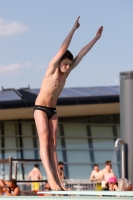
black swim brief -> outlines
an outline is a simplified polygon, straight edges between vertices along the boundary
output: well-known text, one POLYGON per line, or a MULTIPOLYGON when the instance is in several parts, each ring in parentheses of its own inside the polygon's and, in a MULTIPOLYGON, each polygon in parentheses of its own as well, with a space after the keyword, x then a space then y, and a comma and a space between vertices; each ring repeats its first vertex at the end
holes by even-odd
POLYGON ((40 110, 46 113, 49 120, 56 112, 57 114, 57 112, 56 108, 47 107, 45 106, 35 105, 34 108, 34 112, 36 110, 40 110))

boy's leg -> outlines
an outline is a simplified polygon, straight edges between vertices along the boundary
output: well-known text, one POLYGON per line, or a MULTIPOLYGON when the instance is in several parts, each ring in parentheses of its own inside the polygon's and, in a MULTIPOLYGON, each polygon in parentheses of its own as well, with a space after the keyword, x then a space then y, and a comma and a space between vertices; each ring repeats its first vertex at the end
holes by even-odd
POLYGON ((49 151, 50 155, 50 159, 53 171, 54 177, 56 181, 63 190, 67 190, 64 186, 61 180, 60 179, 59 173, 58 170, 58 165, 56 149, 57 138, 58 124, 58 119, 57 114, 54 114, 49 120, 49 132, 50 130, 49 137, 49 145, 50 143, 49 147, 50 147, 49 151))
POLYGON ((57 184, 52 173, 50 164, 49 151, 49 134, 48 119, 46 115, 43 111, 37 110, 35 110, 34 113, 34 117, 36 125, 39 138, 40 148, 40 156, 44 167, 47 175, 48 181, 52 190, 60 190, 60 188, 57 184))

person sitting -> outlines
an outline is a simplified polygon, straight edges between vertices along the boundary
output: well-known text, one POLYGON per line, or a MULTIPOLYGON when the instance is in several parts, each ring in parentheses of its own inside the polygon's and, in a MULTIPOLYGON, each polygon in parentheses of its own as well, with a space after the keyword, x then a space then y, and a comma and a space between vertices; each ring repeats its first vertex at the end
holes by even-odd
MULTIPOLYGON (((51 191, 51 190, 50 186, 48 182, 46 182, 44 186, 45 190, 44 188, 44 191, 51 191)), ((43 196, 53 196, 51 194, 45 193, 47 194, 43 194, 43 196)))
POLYGON ((109 191, 118 191, 118 183, 116 178, 114 177, 110 177, 108 181, 105 185, 106 187, 101 190, 103 190, 106 191, 104 190, 109 191))
POLYGON ((132 191, 132 184, 130 180, 124 178, 120 178, 122 179, 119 179, 118 187, 119 191, 132 191))
POLYGON ((17 186, 16 181, 15 179, 10 179, 9 181, 5 180, 0 180, 0 196, 16 196, 20 195, 20 188, 17 186))

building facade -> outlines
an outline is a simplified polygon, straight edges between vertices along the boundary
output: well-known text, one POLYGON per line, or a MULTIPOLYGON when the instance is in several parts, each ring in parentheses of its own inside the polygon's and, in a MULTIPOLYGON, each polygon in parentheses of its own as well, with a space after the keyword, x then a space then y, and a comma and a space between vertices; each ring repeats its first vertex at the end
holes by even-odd
MULTIPOLYGON (((119 87, 115 86, 110 87, 67 88, 64 88, 57 102, 57 108, 59 119, 57 141, 57 149, 58 161, 63 161, 65 165, 65 174, 67 179, 88 179, 95 163, 99 164, 100 169, 102 169, 106 160, 111 160, 113 164, 113 169, 118 178, 120 178, 121 171, 120 164, 120 152, 115 150, 114 147, 115 140, 119 137, 120 127, 119 104, 119 87)), ((33 117, 33 108, 36 97, 39 91, 38 89, 23 88, 18 90, 12 89, 3 89, 0 92, 0 159, 5 159, 11 156, 15 159, 40 159, 39 154, 39 146, 38 137, 33 117)), ((35 163, 24 163, 17 166, 18 170, 17 179, 26 179, 28 173, 32 168, 35 163)), ((1 171, 0 178, 8 179, 8 164, 1 164, 1 171)), ((41 162, 40 162, 39 166, 45 180, 46 174, 41 162)))

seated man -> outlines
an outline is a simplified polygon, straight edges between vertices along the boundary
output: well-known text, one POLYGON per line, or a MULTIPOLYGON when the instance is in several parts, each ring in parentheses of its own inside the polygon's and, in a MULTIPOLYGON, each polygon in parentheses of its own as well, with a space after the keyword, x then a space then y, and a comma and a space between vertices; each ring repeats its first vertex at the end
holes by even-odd
POLYGON ((16 196, 20 195, 20 188, 17 186, 16 181, 15 179, 10 179, 9 181, 5 180, 0 180, 0 196, 16 196))

